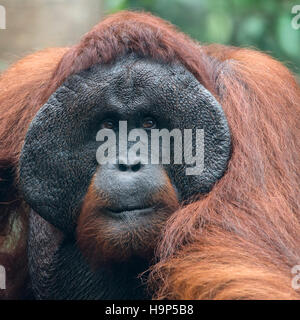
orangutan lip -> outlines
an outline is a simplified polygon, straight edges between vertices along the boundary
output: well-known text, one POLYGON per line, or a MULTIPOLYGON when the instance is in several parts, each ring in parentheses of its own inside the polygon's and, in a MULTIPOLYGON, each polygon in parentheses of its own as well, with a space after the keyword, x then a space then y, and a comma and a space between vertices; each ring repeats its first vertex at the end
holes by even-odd
POLYGON ((108 215, 110 215, 114 217, 130 215, 145 215, 153 212, 154 208, 153 207, 141 208, 143 207, 139 208, 138 207, 136 208, 124 208, 116 210, 117 209, 106 208, 105 211, 108 215))

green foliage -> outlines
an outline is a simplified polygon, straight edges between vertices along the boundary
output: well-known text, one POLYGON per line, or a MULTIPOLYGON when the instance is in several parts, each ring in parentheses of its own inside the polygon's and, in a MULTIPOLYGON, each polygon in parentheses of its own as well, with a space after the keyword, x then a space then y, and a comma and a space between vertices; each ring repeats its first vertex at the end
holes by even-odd
POLYGON ((300 29, 294 30, 291 25, 291 21, 294 15, 291 12, 293 6, 300 3, 295 1, 285 0, 105 0, 106 12, 114 12, 125 9, 142 10, 149 11, 173 23, 186 33, 203 43, 220 43, 237 46, 248 47, 253 47, 266 52, 272 55, 287 65, 300 76, 300 29))

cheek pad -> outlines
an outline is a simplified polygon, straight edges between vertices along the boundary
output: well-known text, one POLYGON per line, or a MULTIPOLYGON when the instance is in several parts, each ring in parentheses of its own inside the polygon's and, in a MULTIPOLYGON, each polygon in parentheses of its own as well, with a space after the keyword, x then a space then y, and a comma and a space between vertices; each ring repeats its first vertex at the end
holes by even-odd
POLYGON ((128 57, 122 58, 113 65, 104 66, 98 65, 68 78, 64 84, 54 92, 47 102, 37 113, 30 126, 26 136, 19 163, 20 181, 20 188, 26 202, 42 217, 64 232, 73 232, 76 226, 76 222, 82 200, 97 168, 96 152, 99 144, 96 140, 96 135, 99 128, 99 115, 109 110, 111 101, 118 95, 115 101, 119 101, 129 92, 122 105, 126 112, 135 108, 133 100, 140 101, 141 92, 149 101, 152 113, 169 120, 171 128, 188 129, 204 129, 204 170, 200 175, 186 176, 184 165, 171 165, 168 170, 174 183, 184 198, 194 194, 208 192, 216 181, 223 175, 229 161, 231 141, 229 129, 223 110, 216 100, 195 78, 192 74, 180 65, 167 65, 143 59, 128 57), (125 71, 130 69, 130 85, 123 80, 125 71), (134 94, 139 98, 134 99, 134 94))
POLYGON ((76 86, 76 80, 80 86, 80 79, 72 79, 72 90, 68 86, 68 82, 57 90, 35 116, 29 128, 20 158, 20 186, 26 200, 33 209, 45 219, 57 227, 67 232, 72 231, 75 226, 80 202, 84 196, 97 165, 95 157, 97 143, 88 137, 89 131, 85 124, 81 119, 80 112, 88 102, 85 95, 81 95, 82 90, 76 86), (75 93, 76 88, 78 93, 75 93))

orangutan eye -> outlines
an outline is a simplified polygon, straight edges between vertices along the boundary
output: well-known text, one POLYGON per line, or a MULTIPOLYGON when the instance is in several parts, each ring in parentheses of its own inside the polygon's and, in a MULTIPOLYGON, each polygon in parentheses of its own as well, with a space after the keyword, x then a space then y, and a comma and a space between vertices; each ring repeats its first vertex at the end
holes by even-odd
POLYGON ((156 127, 156 122, 153 118, 149 117, 148 117, 143 120, 143 124, 142 125, 144 129, 151 129, 156 127))
POLYGON ((109 119, 105 120, 104 120, 101 125, 101 128, 106 129, 113 129, 115 128, 115 124, 114 121, 113 121, 109 119))

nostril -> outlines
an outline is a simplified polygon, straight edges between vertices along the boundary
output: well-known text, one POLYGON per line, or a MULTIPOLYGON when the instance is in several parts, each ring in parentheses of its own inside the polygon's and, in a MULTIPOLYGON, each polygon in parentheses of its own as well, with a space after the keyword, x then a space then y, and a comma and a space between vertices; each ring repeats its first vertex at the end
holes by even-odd
POLYGON ((131 166, 131 170, 134 172, 139 171, 141 168, 142 167, 141 162, 137 162, 139 163, 134 164, 131 166))
POLYGON ((119 170, 122 171, 127 171, 128 170, 128 166, 126 164, 120 163, 118 165, 119 170))

